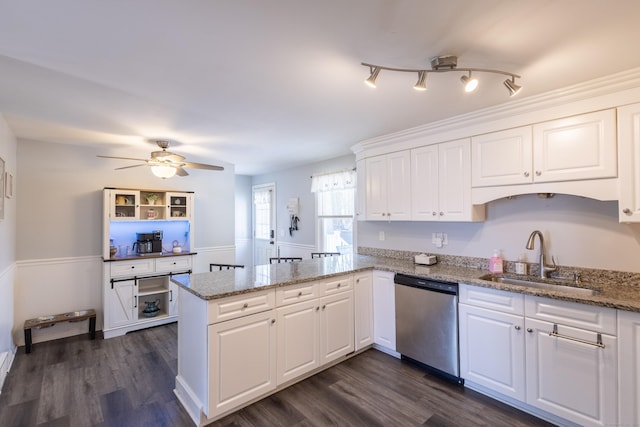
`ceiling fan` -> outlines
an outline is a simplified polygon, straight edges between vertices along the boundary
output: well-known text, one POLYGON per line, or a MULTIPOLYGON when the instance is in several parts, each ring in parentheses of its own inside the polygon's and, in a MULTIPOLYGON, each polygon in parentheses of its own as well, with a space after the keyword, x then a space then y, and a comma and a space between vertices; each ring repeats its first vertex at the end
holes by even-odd
POLYGON ((220 166, 211 165, 200 163, 190 162, 186 162, 183 156, 167 151, 170 142, 167 140, 153 140, 162 150, 151 152, 151 159, 144 159, 124 157, 107 156, 99 155, 96 157, 105 158, 141 161, 145 163, 117 168, 115 170, 125 169, 143 166, 150 166, 153 174, 161 178, 169 178, 175 175, 182 176, 187 176, 188 174, 185 168, 212 170, 225 170, 220 166))

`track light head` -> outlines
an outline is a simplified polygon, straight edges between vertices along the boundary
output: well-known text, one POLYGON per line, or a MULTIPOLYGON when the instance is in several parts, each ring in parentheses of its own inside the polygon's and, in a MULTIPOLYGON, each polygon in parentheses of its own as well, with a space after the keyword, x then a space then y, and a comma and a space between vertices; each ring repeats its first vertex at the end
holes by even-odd
POLYGON ((371 73, 370 71, 370 75, 365 81, 365 83, 369 86, 373 88, 376 88, 376 80, 378 76, 380 71, 380 67, 370 67, 371 73))
POLYGON ((464 75, 461 78, 461 82, 463 83, 465 92, 471 92, 475 90, 477 88, 478 84, 478 80, 474 78, 472 78, 471 73, 470 71, 468 76, 464 75))
POLYGON ((416 84, 414 85, 414 89, 420 91, 426 91, 427 89, 426 82, 427 72, 425 71, 419 71, 418 74, 418 80, 416 84))
POLYGON ((512 79, 508 79, 504 81, 504 86, 508 89, 510 97, 514 96, 519 93, 522 88, 521 86, 516 84, 515 81, 515 77, 510 78, 512 79))

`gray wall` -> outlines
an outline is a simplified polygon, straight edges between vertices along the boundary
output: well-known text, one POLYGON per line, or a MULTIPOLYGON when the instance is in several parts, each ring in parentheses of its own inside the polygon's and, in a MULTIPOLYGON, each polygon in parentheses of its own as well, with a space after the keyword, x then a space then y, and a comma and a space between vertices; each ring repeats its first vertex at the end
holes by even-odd
POLYGON ((123 150, 113 152, 79 145, 54 144, 25 140, 19 140, 17 150, 19 177, 17 183, 18 205, 17 236, 17 260, 22 260, 101 255, 102 236, 102 188, 107 187, 162 189, 195 192, 195 248, 234 245, 234 229, 233 225, 235 214, 233 165, 217 162, 225 167, 224 171, 189 170, 189 176, 163 180, 153 176, 148 168, 142 167, 117 171, 113 168, 134 164, 130 161, 96 158, 97 154, 135 156, 123 150))
POLYGON ((487 220, 479 223, 399 222, 370 221, 358 223, 358 242, 360 246, 489 258, 495 248, 501 251, 506 260, 517 260, 523 255, 531 262, 538 262, 539 246, 536 239, 536 249, 531 251, 524 249, 530 232, 537 229, 543 232, 548 255, 554 255, 559 265, 636 272, 640 272, 640 224, 619 224, 618 219, 618 203, 600 201, 568 195, 558 195, 550 199, 541 199, 534 195, 525 195, 510 199, 501 199, 487 204, 487 220), (444 232, 448 234, 449 245, 437 249, 430 241, 433 232, 444 232), (384 241, 380 241, 380 232, 384 232, 384 241))
MULTIPOLYGON (((17 213, 16 206, 19 195, 17 192, 12 199, 4 198, 4 220, 0 220, 0 240, 1 244, 0 257, 0 353, 11 350, 13 346, 11 333, 14 314, 14 285, 13 287, 16 256, 16 221, 17 213)), ((17 142, 0 114, 0 156, 5 162, 5 170, 11 172, 17 180, 16 148, 17 142)))
POLYGON ((321 173, 330 173, 355 167, 355 155, 344 156, 273 173, 254 176, 252 180, 252 185, 266 184, 272 182, 276 183, 277 231, 277 238, 278 242, 297 244, 316 245, 315 219, 316 215, 315 196, 311 191, 311 175, 321 173), (294 197, 299 197, 299 215, 300 221, 298 225, 299 230, 293 232, 293 236, 289 235, 290 220, 286 207, 288 200, 294 197))

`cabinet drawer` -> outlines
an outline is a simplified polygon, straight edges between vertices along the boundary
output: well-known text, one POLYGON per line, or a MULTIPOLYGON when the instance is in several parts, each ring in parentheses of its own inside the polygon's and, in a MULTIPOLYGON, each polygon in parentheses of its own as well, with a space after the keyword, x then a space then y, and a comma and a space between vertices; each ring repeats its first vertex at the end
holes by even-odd
POLYGON ((616 310, 611 308, 594 306, 577 303, 527 295, 525 297, 525 313, 526 317, 533 318, 563 325, 575 327, 608 334, 616 336, 616 310))
POLYGON ((243 294, 212 301, 208 304, 208 324, 216 323, 264 311, 269 310, 275 307, 275 290, 268 290, 266 291, 254 292, 247 294, 243 294))
POLYGON ((463 284, 459 285, 459 302, 466 304, 489 309, 516 315, 524 315, 524 295, 516 293, 500 290, 480 287, 463 284))
POLYGON ((281 306, 313 299, 318 297, 318 282, 309 282, 305 283, 277 288, 275 297, 277 306, 281 306))
POLYGON ((112 262, 110 268, 111 277, 130 277, 139 276, 145 274, 149 274, 154 272, 154 259, 141 259, 139 260, 129 260, 112 262))
POLYGON ((349 275, 340 276, 335 278, 329 279, 324 280, 319 283, 320 291, 320 296, 329 295, 353 289, 353 276, 349 274, 349 275))
POLYGON ((158 273, 169 273, 184 272, 191 269, 192 262, 191 261, 191 256, 177 256, 179 257, 159 258, 155 259, 155 271, 158 273))

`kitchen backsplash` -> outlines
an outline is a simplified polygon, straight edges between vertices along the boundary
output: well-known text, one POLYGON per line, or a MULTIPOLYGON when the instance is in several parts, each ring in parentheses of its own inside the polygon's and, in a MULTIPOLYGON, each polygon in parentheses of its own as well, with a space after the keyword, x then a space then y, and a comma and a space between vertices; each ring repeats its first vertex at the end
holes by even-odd
MULTIPOLYGON (((623 283, 640 283, 640 273, 625 272, 612 270, 591 269, 579 267, 567 266, 558 265, 558 270, 551 275, 554 278, 573 280, 574 273, 579 273, 583 281, 623 283)), ((489 266, 489 258, 481 258, 429 253, 427 252, 428 255, 436 255, 438 262, 442 264, 476 269, 481 270, 488 270, 489 266)), ((400 259, 413 260, 414 256, 422 252, 417 252, 385 249, 358 246, 358 254, 363 255, 400 259)), ((515 261, 504 260, 504 271, 507 273, 515 273, 515 261)), ((535 276, 539 274, 539 265, 536 263, 527 263, 529 274, 535 276)))

